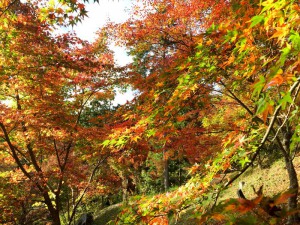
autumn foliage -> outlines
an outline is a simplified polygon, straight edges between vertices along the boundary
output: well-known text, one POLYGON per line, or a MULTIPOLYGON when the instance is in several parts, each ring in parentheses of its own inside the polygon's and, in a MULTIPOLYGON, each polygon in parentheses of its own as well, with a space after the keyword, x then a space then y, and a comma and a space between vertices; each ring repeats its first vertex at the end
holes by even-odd
POLYGON ((34 1, 26 3, 5 0, 0 3, 0 86, 0 164, 0 210, 4 213, 0 220, 6 224, 27 224, 38 219, 41 224, 51 221, 56 225, 73 223, 78 217, 77 212, 81 206, 101 197, 115 195, 121 192, 125 207, 114 223, 121 224, 169 224, 180 219, 181 213, 188 209, 194 209, 194 219, 200 222, 222 222, 274 224, 287 217, 290 224, 298 222, 297 207, 298 185, 297 174, 293 164, 294 155, 298 152, 299 136, 299 92, 300 88, 299 69, 300 38, 299 33, 300 10, 298 2, 293 0, 241 1, 189 1, 166 0, 140 1, 133 7, 130 18, 122 24, 109 23, 98 32, 98 39, 91 43, 81 40, 72 33, 57 35, 52 34, 57 26, 73 26, 89 13, 85 10, 86 1, 34 1), (218 201, 219 194, 252 165, 260 154, 282 156, 287 170, 290 190, 278 195, 272 204, 277 206, 287 201, 287 210, 278 218, 269 217, 263 205, 265 197, 261 194, 255 199, 218 201), (116 86, 123 87, 129 86, 136 91, 135 100, 114 108, 111 104, 116 86), (134 61, 121 69, 115 65, 112 52, 108 47, 110 42, 125 47, 134 61), (161 181, 160 193, 153 198, 142 196, 134 201, 129 201, 129 195, 149 190, 151 181, 160 177, 161 181), (170 177, 172 167, 182 176, 183 170, 188 171, 189 181, 174 191, 168 189, 176 184, 170 177), (238 174, 218 183, 211 182, 232 170, 237 170, 238 174), (237 217, 232 217, 232 212, 239 212, 237 217))
POLYGON ((106 130, 93 127, 86 128, 82 123, 84 113, 90 101, 95 100, 109 99, 113 95, 111 88, 115 81, 113 69, 113 61, 112 54, 105 45, 105 42, 92 44, 82 41, 72 34, 65 34, 54 37, 51 33, 53 27, 48 20, 40 20, 36 5, 17 3, 6 9, 1 18, 1 110, 1 142, 3 169, 4 174, 3 179, 15 184, 17 188, 8 192, 9 186, 3 185, 3 191, 8 195, 9 199, 3 198, 10 204, 3 204, 5 214, 3 219, 5 223, 18 223, 19 215, 26 222, 33 204, 47 207, 54 224, 60 224, 59 214, 63 208, 70 212, 68 220, 72 221, 76 208, 75 203, 81 200, 80 196, 85 193, 93 175, 94 171, 107 156, 99 150, 101 140, 106 130), (5 208, 12 204, 21 204, 24 210, 19 212, 11 207, 5 208), (66 203, 73 197, 73 209, 66 203))

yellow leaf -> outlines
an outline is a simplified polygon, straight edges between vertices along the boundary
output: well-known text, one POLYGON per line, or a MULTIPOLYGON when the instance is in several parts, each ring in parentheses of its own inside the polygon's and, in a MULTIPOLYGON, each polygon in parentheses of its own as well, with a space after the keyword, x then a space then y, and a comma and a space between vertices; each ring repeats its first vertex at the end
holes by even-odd
POLYGON ((205 43, 209 46, 212 44, 212 40, 210 39, 205 43))
POLYGON ((140 136, 133 136, 132 138, 131 136, 131 141, 136 142, 138 142, 139 139, 141 139, 140 136))
POLYGON ((225 67, 233 63, 235 59, 234 55, 231 55, 228 60, 229 61, 224 62, 223 66, 225 67))
POLYGON ((161 87, 165 85, 164 84, 163 82, 160 82, 156 84, 157 87, 161 87))

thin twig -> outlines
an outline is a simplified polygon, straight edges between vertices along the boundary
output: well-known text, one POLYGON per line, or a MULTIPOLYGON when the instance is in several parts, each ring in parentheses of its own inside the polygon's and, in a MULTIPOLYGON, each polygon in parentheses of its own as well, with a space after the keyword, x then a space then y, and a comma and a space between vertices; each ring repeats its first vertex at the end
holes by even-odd
MULTIPOLYGON (((291 109, 293 105, 292 103, 289 107, 288 111, 283 122, 282 122, 280 126, 277 130, 274 137, 271 141, 272 142, 275 140, 279 132, 287 121, 288 119, 289 114, 290 116, 291 109)), ((299 85, 293 98, 293 102, 295 102, 295 100, 299 93, 300 87, 300 85, 299 85)))
MULTIPOLYGON (((282 107, 281 105, 278 105, 275 110, 273 114, 272 118, 266 131, 264 136, 261 141, 254 156, 255 157, 252 157, 251 163, 247 166, 229 182, 228 183, 225 187, 227 187, 236 179, 249 168, 249 167, 253 162, 253 161, 257 156, 258 152, 260 151, 264 144, 267 140, 268 137, 275 122, 277 116, 279 112, 282 107)), ((300 76, 292 86, 289 91, 291 93, 299 86, 300 82, 300 76)))
POLYGON ((2 14, 3 16, 5 12, 9 10, 9 8, 13 6, 13 5, 19 1, 20 0, 16 0, 12 1, 4 10, 0 10, 2 11, 0 15, 1 18, 2 14))

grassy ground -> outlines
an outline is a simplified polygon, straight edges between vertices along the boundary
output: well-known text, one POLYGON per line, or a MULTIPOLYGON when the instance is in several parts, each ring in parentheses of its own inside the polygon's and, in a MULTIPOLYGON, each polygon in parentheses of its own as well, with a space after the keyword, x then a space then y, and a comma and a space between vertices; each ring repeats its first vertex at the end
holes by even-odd
MULTIPOLYGON (((289 181, 286 169, 283 160, 279 160, 273 163, 272 163, 270 167, 266 167, 262 169, 257 166, 249 169, 232 184, 229 188, 224 191, 220 197, 220 201, 225 199, 232 198, 237 198, 237 190, 239 181, 244 181, 246 184, 243 190, 246 198, 250 199, 256 197, 251 186, 252 184, 257 189, 262 185, 264 185, 263 191, 265 196, 273 196, 279 193, 287 190, 289 185, 289 181)), ((106 225, 110 220, 114 219, 121 210, 121 206, 119 203, 118 205, 114 205, 104 209, 95 217, 95 221, 92 225, 106 225)), ((200 223, 196 221, 192 218, 194 209, 191 208, 186 210, 186 212, 182 213, 181 217, 177 223, 174 221, 170 221, 170 225, 180 224, 181 225, 195 225, 200 223)), ((300 179, 300 157, 296 157, 294 163, 298 176, 299 181, 300 179)), ((265 162, 266 165, 271 163, 265 162)))
MULTIPOLYGON (((284 160, 279 160, 275 162, 268 168, 261 169, 257 166, 249 169, 240 177, 226 190, 225 190, 220 199, 233 198, 237 198, 237 189, 239 181, 244 181, 246 184, 243 189, 245 196, 250 199, 256 197, 251 186, 252 184, 257 189, 263 184, 263 192, 265 196, 273 196, 278 193, 287 190, 289 186, 289 181, 287 172, 285 168, 284 160)), ((300 157, 296 157, 294 161, 294 165, 296 169, 298 176, 298 180, 300 180, 300 157)))
POLYGON ((121 211, 122 204, 117 204, 110 206, 100 211, 100 213, 98 215, 94 216, 94 220, 93 225, 105 225, 112 220, 114 220, 116 217, 121 211))

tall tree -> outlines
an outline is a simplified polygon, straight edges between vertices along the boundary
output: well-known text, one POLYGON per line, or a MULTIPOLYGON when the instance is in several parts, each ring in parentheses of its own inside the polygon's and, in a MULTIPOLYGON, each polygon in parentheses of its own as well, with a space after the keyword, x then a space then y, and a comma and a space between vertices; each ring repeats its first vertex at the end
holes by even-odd
MULTIPOLYGON (((222 18, 224 12, 217 9, 226 6, 226 1, 208 1, 204 3, 195 1, 169 1, 144 1, 136 6, 131 18, 127 22, 120 25, 108 24, 107 31, 114 36, 114 41, 127 47, 134 61, 129 67, 131 76, 129 81, 139 92, 134 109, 126 115, 135 119, 136 123, 130 125, 132 133, 122 136, 123 142, 140 139, 151 139, 155 149, 160 145, 160 151, 164 152, 166 185, 168 176, 167 170, 169 158, 177 151, 184 152, 185 156, 195 163, 195 155, 198 159, 208 155, 207 145, 213 145, 217 148, 218 142, 214 142, 202 126, 201 121, 205 112, 213 109, 209 103, 213 87, 203 82, 199 84, 192 83, 190 76, 186 74, 187 70, 178 70, 178 66, 189 56, 194 54, 199 36, 213 21, 219 21, 215 18, 222 18), (209 20, 205 17, 209 11, 214 11, 214 19, 209 20), (169 102, 170 97, 178 98, 178 102, 169 102), (181 136, 189 136, 189 142, 185 142, 181 136), (180 90, 175 87, 186 87, 186 90, 180 90)), ((116 141, 110 141, 111 145, 115 146, 116 141)), ((114 136, 120 140, 119 132, 114 136)))
MULTIPOLYGON (((102 40, 90 45, 71 34, 65 34, 54 37, 51 33, 53 28, 49 21, 40 18, 39 5, 28 3, 24 4, 19 2, 16 6, 14 2, 6 2, 5 9, 2 13, 0 22, 1 44, 1 105, 0 127, 2 142, 1 155, 7 156, 10 163, 15 162, 9 169, 13 171, 11 178, 16 177, 28 185, 39 200, 47 207, 53 224, 60 225, 60 213, 64 208, 62 195, 67 196, 68 192, 76 187, 81 193, 77 199, 81 200, 97 169, 107 156, 106 152, 100 151, 98 143, 105 134, 105 128, 87 127, 81 122, 84 110, 88 107, 88 103, 94 99, 104 99, 111 98, 112 86, 115 81, 113 74, 113 59, 112 54, 106 46, 104 36, 102 40)), ((69 224, 73 220, 78 203, 77 201, 69 218, 69 224)))

